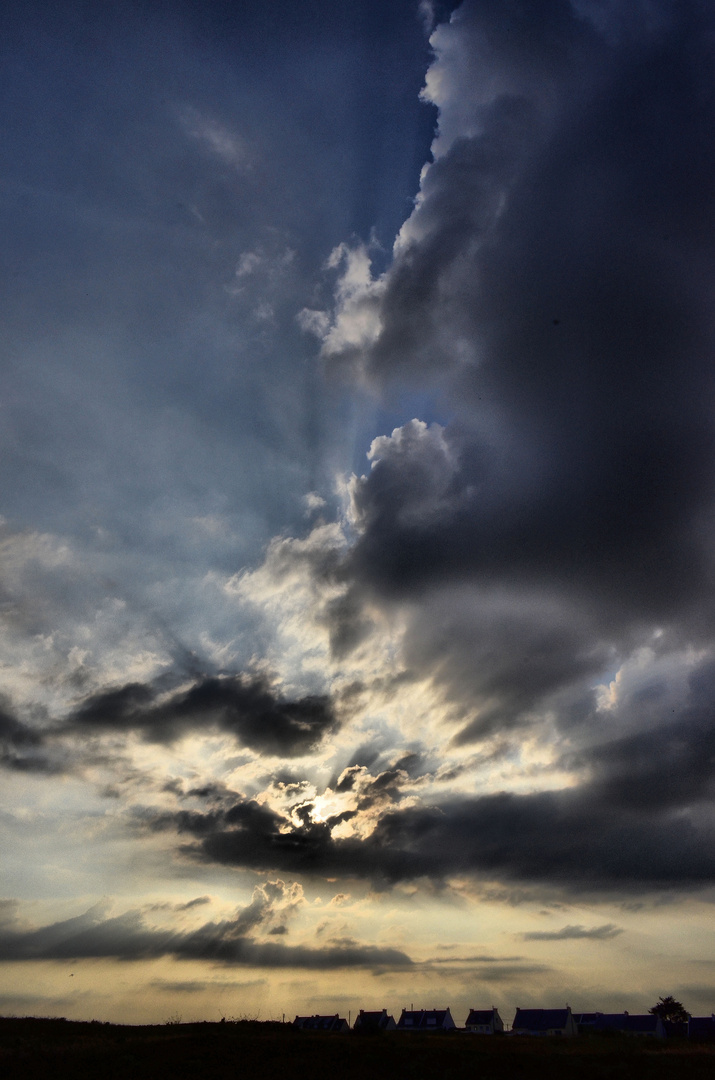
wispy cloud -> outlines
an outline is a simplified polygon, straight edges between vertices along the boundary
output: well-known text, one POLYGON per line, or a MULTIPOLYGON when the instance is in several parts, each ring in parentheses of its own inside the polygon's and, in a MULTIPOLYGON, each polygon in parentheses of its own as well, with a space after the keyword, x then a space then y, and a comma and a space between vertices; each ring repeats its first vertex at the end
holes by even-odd
POLYGON ((589 929, 581 925, 568 925, 556 931, 534 931, 522 933, 521 938, 526 941, 549 941, 590 939, 591 940, 609 940, 623 933, 623 929, 609 923, 594 927, 589 929))
POLYGON ((256 939, 255 934, 259 927, 263 929, 278 915, 284 919, 299 898, 300 887, 286 887, 281 880, 257 887, 251 904, 237 912, 233 919, 203 924, 192 930, 151 926, 140 909, 105 919, 100 905, 72 919, 32 929, 5 927, 0 932, 0 961, 76 960, 94 958, 109 958, 138 961, 168 956, 178 959, 208 962, 229 966, 329 970, 337 968, 401 969, 412 965, 409 957, 399 950, 354 942, 319 948, 256 939))
POLYGON ((243 139, 213 117, 209 117, 190 105, 179 111, 179 117, 182 125, 188 135, 196 140, 225 163, 241 170, 249 169, 251 162, 251 155, 243 139))

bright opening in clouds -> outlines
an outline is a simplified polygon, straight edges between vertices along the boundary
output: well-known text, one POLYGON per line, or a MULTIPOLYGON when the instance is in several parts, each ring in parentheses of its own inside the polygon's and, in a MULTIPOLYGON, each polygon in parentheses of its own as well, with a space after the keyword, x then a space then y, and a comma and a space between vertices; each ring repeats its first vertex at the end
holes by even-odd
POLYGON ((442 1002, 462 1024, 468 1007, 550 1005, 641 1011, 671 992, 694 1013, 715 1008, 715 736, 714 11, 696 0, 465 0, 453 3, 120 3, 112 7, 33 0, 1 14, 3 301, 0 545, 0 849, 0 1011, 135 1021, 379 1009, 442 1002))

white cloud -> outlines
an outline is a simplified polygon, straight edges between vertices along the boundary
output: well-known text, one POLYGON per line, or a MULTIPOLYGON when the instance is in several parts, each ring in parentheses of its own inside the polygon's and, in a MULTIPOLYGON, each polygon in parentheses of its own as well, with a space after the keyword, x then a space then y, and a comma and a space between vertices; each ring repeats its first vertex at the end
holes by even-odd
POLYGON ((326 337, 330 327, 330 315, 325 311, 314 309, 304 308, 297 314, 297 320, 299 325, 303 331, 310 333, 322 340, 326 337))
POLYGON ((315 512, 322 509, 326 506, 326 500, 316 492, 309 492, 302 498, 306 507, 306 516, 310 516, 315 512))
MULTIPOLYGON (((390 436, 378 436, 372 442, 367 456, 371 463, 371 474, 381 468, 388 477, 394 469, 403 478, 410 478, 412 482, 401 481, 405 492, 409 487, 409 498, 404 500, 404 506, 395 505, 394 510, 403 524, 420 521, 424 524, 440 518, 450 506, 449 486, 457 470, 458 462, 455 450, 446 440, 443 427, 435 422, 428 426, 424 421, 415 418, 393 430, 390 436)), ((353 477, 348 484, 349 503, 348 516, 351 523, 359 528, 371 506, 365 496, 369 481, 367 476, 353 477)))
POLYGON ((250 167, 252 157, 243 139, 236 133, 231 131, 214 118, 206 116, 194 107, 189 106, 179 111, 180 121, 187 134, 201 143, 225 163, 243 171, 250 167))
POLYGON ((375 343, 381 331, 380 302, 384 289, 383 277, 374 278, 372 274, 372 262, 367 245, 361 244, 352 247, 342 242, 332 252, 326 264, 326 269, 339 271, 334 291, 334 305, 331 313, 306 308, 299 313, 298 320, 302 328, 318 337, 322 342, 321 355, 326 358, 362 350, 375 343))

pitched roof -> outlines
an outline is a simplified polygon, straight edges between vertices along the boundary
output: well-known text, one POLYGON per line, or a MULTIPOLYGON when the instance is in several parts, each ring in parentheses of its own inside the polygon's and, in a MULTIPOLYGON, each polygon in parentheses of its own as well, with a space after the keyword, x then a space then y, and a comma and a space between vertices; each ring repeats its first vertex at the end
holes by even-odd
POLYGON ((654 1032, 663 1024, 659 1024, 660 1019, 657 1015, 649 1014, 642 1014, 634 1015, 628 1014, 625 1018, 625 1023, 622 1030, 629 1032, 637 1031, 654 1032))
POLYGON ((423 1030, 444 1027, 450 1028, 455 1026, 449 1008, 442 1010, 403 1010, 397 1026, 402 1029, 406 1028, 423 1030))
POLYGON ((626 1033, 642 1032, 656 1034, 659 1029, 659 1017, 653 1014, 630 1014, 626 1012, 618 1014, 602 1014, 598 1016, 595 1025, 596 1030, 602 1030, 620 1031, 626 1033))
POLYGON ((368 1030, 379 1030, 388 1027, 394 1027, 395 1023, 392 1015, 388 1015, 386 1009, 379 1011, 368 1011, 360 1010, 355 1022, 354 1027, 368 1030))
POLYGON ((601 1014, 597 1012, 572 1014, 574 1020, 577 1024, 584 1025, 594 1025, 601 1014))
POLYGON ((496 1011, 494 1009, 480 1010, 471 1009, 464 1025, 488 1025, 492 1023, 494 1019, 496 1011))
POLYGON ((688 1038, 706 1041, 715 1040, 715 1014, 709 1017, 690 1017, 688 1024, 688 1038))
POLYGON ((346 1030, 348 1027, 347 1022, 344 1018, 340 1018, 338 1014, 328 1016, 316 1015, 310 1016, 296 1016, 292 1025, 302 1030, 319 1031, 335 1031, 346 1030))
POLYGON ((544 1031, 566 1027, 571 1010, 567 1009, 517 1009, 512 1026, 512 1030, 519 1028, 532 1031, 544 1031))

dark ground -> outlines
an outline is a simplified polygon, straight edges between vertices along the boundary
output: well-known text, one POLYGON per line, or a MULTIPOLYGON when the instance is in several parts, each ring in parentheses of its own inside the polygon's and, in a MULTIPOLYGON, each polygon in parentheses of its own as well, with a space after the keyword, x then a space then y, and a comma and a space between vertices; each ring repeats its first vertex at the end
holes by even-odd
POLYGON ((209 1080, 238 1077, 254 1080, 370 1080, 384 1076, 392 1080, 563 1080, 627 1080, 632 1077, 646 1080, 715 1079, 715 1046, 604 1037, 563 1040, 463 1035, 324 1035, 296 1032, 287 1025, 246 1021, 217 1023, 175 1024, 142 1027, 31 1018, 0 1018, 0 1079, 7 1080, 114 1078, 157 1078, 209 1080))

